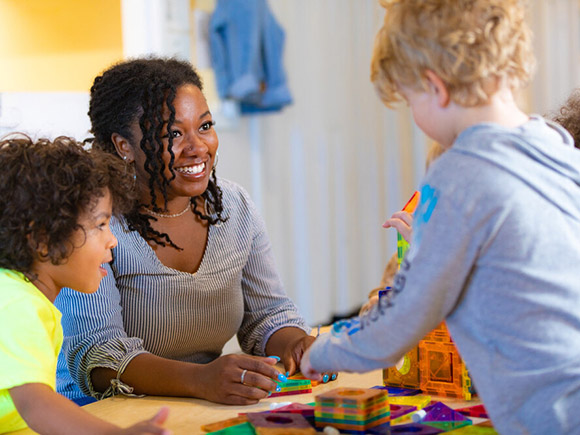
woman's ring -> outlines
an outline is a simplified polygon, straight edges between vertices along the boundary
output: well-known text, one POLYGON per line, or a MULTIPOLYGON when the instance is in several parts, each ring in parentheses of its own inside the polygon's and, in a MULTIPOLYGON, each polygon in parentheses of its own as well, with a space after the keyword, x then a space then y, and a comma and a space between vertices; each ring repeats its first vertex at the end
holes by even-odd
POLYGON ((247 371, 245 368, 242 372, 241 377, 241 384, 244 384, 245 374, 246 376, 247 371))

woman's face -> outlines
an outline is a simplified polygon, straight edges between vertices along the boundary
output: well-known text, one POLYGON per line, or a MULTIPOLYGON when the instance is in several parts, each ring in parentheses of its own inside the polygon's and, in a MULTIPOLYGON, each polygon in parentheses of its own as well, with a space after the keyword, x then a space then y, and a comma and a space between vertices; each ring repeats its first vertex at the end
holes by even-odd
MULTIPOLYGON (((163 114, 165 123, 162 130, 164 171, 167 179, 172 178, 171 167, 175 176, 167 188, 168 200, 180 197, 193 197, 201 195, 207 188, 218 146, 218 138, 213 126, 213 120, 205 98, 199 88, 191 84, 187 84, 178 88, 173 104, 175 109, 175 120, 169 132, 166 128, 170 113, 166 107, 163 114), (170 154, 168 150, 169 136, 173 137, 172 151, 174 155, 174 160, 170 168, 170 154)), ((140 143, 142 136, 137 120, 133 126, 133 148, 138 182, 144 187, 144 191, 149 192, 149 175, 145 169, 146 156, 140 148, 140 143)))

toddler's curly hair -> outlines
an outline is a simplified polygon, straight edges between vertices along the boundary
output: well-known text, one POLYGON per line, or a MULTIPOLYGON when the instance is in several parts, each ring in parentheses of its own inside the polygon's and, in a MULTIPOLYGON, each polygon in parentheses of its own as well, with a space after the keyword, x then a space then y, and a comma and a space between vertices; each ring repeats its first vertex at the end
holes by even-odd
POLYGON ((0 139, 0 220, 0 267, 19 271, 26 274, 30 273, 34 261, 50 261, 54 264, 62 264, 74 249, 71 240, 73 233, 82 227, 79 223, 79 217, 91 211, 108 190, 113 200, 113 213, 117 215, 132 207, 133 201, 132 177, 128 175, 122 162, 107 153, 97 150, 87 150, 72 138, 62 136, 53 140, 41 139, 34 141, 24 134, 16 133, 0 139), (40 245, 48 248, 40 250, 40 245))
POLYGON ((376 36, 371 67, 371 78, 381 99, 388 105, 401 100, 400 87, 408 87, 414 90, 427 89, 425 71, 430 70, 440 77, 448 87, 451 101, 465 107, 472 107, 486 103, 502 81, 513 89, 523 86, 530 80, 535 64, 531 43, 531 32, 525 20, 526 9, 524 0, 380 0, 386 11, 383 25, 376 36))
POLYGON ((570 95, 565 103, 553 117, 554 121, 560 124, 569 131, 574 140, 575 147, 580 149, 580 88, 576 88, 570 95))

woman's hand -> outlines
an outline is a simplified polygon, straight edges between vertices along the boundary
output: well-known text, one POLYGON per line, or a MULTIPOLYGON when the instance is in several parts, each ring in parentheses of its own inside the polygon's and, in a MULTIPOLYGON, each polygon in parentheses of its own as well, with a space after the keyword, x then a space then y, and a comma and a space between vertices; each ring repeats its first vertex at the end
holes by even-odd
POLYGON ((232 354, 223 356, 205 365, 199 367, 198 378, 194 381, 199 383, 199 388, 197 396, 213 402, 236 405, 245 405, 254 404, 276 390, 277 385, 275 381, 279 380, 280 372, 273 366, 277 363, 277 359, 232 354))
POLYGON ((413 215, 407 212, 403 211, 398 211, 391 216, 383 225, 384 228, 395 228, 407 242, 411 242, 412 235, 413 215))

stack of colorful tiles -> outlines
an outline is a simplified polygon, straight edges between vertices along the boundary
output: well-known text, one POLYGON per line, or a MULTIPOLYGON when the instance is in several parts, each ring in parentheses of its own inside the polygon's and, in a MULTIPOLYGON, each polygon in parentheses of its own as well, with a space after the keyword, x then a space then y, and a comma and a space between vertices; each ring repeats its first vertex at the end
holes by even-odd
POLYGON ((274 392, 268 397, 273 397, 291 395, 308 393, 312 393, 312 382, 308 379, 300 379, 290 378, 284 382, 277 381, 277 383, 280 388, 280 392, 274 392))
POLYGON ((295 380, 309 380, 311 383, 312 387, 314 387, 320 384, 320 382, 318 381, 311 380, 307 378, 306 378, 300 373, 298 373, 294 375, 288 378, 288 379, 295 380))
POLYGON ((326 426, 331 426, 343 432, 350 433, 363 433, 371 428, 390 423, 390 412, 388 396, 386 390, 349 388, 337 388, 315 397, 315 423, 316 427, 324 428, 326 426))
POLYGON ((404 356, 402 365, 385 369, 383 373, 383 383, 388 386, 411 388, 417 388, 424 392, 440 396, 460 398, 471 401, 471 381, 465 365, 458 352, 456 347, 451 338, 444 322, 441 324, 420 341, 419 345, 404 356))

